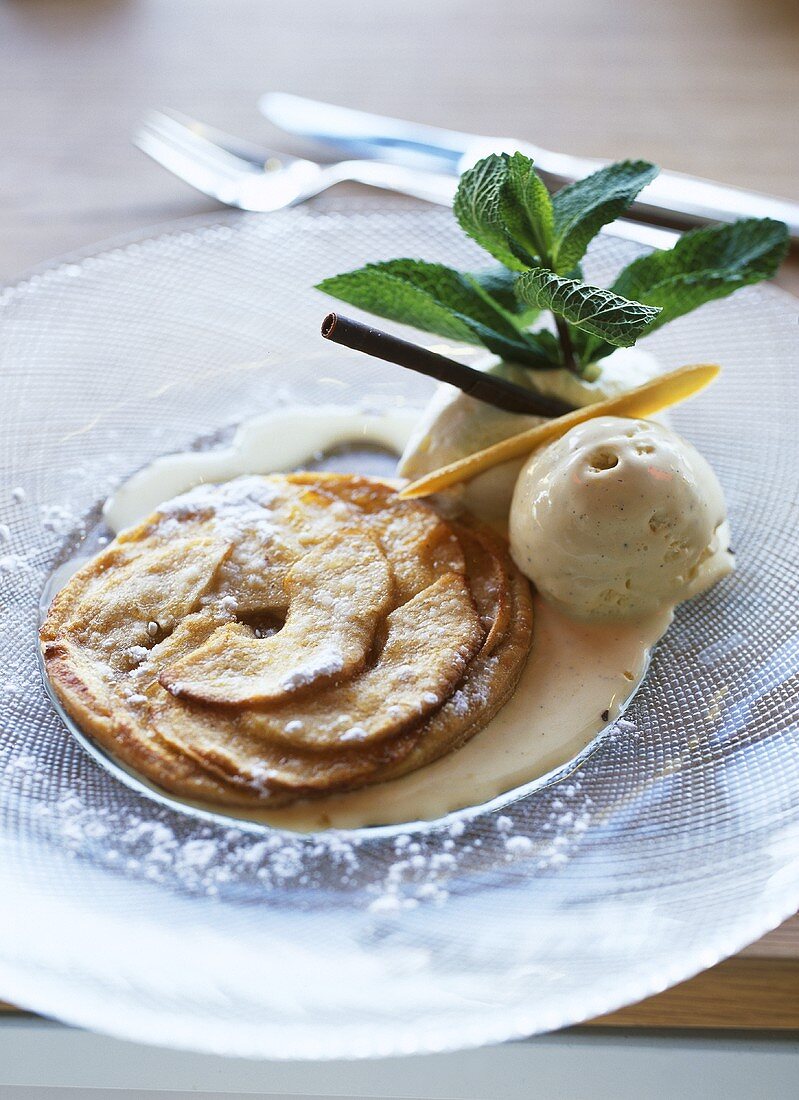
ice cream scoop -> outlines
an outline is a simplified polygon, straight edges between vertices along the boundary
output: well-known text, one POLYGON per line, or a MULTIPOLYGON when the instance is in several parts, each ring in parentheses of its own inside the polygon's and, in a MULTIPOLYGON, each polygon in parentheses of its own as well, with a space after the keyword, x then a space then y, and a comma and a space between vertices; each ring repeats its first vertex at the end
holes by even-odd
POLYGON ((709 587, 733 568, 723 491, 711 467, 693 446, 666 427, 653 421, 605 416, 585 422, 531 456, 522 469, 515 488, 510 515, 511 548, 514 559, 546 599, 567 614, 582 619, 635 618, 683 600, 709 587))
MULTIPOLYGON (((542 422, 541 417, 508 412, 493 407, 443 384, 439 388, 422 415, 403 452, 398 469, 401 475, 412 480, 542 422)), ((592 381, 578 377, 564 369, 533 369, 487 357, 471 365, 518 385, 533 388, 543 396, 558 398, 576 407, 583 407, 627 391, 657 376, 663 370, 655 358, 641 348, 620 348, 600 362, 601 369, 592 381)), ((502 522, 506 520, 515 484, 522 464, 522 460, 512 460, 475 478, 462 490, 463 502, 468 508, 485 519, 502 522)))

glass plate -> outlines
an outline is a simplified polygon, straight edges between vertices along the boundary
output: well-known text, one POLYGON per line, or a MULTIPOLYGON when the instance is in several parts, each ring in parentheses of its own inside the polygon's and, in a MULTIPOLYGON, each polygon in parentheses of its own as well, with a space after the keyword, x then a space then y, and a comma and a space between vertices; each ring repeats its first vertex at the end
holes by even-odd
MULTIPOLYGON (((470 267, 483 261, 446 212, 409 210, 342 215, 296 210, 264 217, 224 215, 60 264, 0 294, 0 994, 19 1004, 72 1023, 137 1040, 228 1054, 281 1058, 362 1057, 469 1047, 573 1024, 661 990, 734 952, 787 917, 799 904, 799 736, 797 729, 796 499, 797 302, 773 289, 753 288, 679 321, 647 341, 666 366, 718 360, 726 370, 714 389, 674 412, 675 423, 713 462, 727 493, 739 571, 708 595, 680 609, 625 720, 604 733, 595 752, 545 789, 514 791, 497 804, 405 828, 301 836, 189 813, 125 786, 87 754, 66 731, 43 692, 36 656, 37 599, 47 576, 95 521, 97 505, 119 480, 158 454, 188 447, 254 413, 286 404, 421 405, 431 390, 425 380, 323 343, 317 329, 330 301, 311 288, 320 278, 373 259, 408 254, 470 267)), ((590 258, 588 276, 602 281, 639 250, 605 236, 590 258)))

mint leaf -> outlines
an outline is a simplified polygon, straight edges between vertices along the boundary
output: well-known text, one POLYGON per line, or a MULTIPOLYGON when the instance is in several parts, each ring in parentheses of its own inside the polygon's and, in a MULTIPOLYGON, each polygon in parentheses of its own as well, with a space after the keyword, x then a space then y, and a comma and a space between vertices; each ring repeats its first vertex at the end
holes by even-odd
POLYGON ((549 357, 547 345, 521 327, 522 321, 491 296, 476 277, 460 273, 442 265, 411 259, 399 259, 375 264, 323 280, 317 288, 371 313, 458 341, 482 345, 500 356, 532 366, 548 367, 555 365, 549 357))
POLYGON ((661 313, 653 324, 653 329, 693 310, 706 302, 727 296, 739 288, 772 277, 787 253, 790 236, 784 223, 770 219, 751 218, 729 224, 700 229, 684 234, 671 250, 654 252, 633 262, 619 274, 612 288, 615 292, 661 308, 661 313))
POLYGON ((508 177, 508 160, 504 155, 492 154, 475 164, 461 176, 453 205, 453 211, 462 229, 478 244, 507 267, 517 271, 524 271, 530 265, 519 258, 511 244, 501 209, 502 192, 508 177))
POLYGON ((465 330, 458 316, 463 315, 514 338, 519 330, 509 313, 471 277, 442 265, 414 259, 398 259, 374 264, 325 280, 318 285, 320 289, 362 308, 388 318, 443 335, 475 342, 469 329, 465 330))
POLYGON ((513 270, 522 271, 545 261, 552 242, 554 216, 549 193, 534 168, 532 160, 520 153, 506 154, 491 154, 462 175, 454 202, 454 212, 463 230, 504 265, 513 270))
MULTIPOLYGON (((513 293, 516 298, 516 305, 514 309, 509 309, 483 287, 482 283, 472 275, 464 274, 463 278, 477 294, 483 298, 485 307, 492 311, 494 319, 493 327, 499 331, 516 338, 520 335, 528 335, 527 330, 530 324, 540 312, 537 308, 528 306, 515 296, 515 279, 513 293)), ((470 315, 474 318, 477 311, 472 311, 470 315)))
POLYGON ((521 275, 517 281, 517 292, 524 302, 549 310, 578 329, 618 347, 632 346, 643 332, 647 330, 658 315, 659 309, 629 300, 613 292, 561 277, 543 268, 537 268, 521 275))
POLYGON ((613 221, 629 207, 639 192, 658 174, 658 167, 644 160, 618 162, 603 168, 583 179, 561 189, 552 199, 554 215, 554 243, 552 255, 552 267, 560 274, 568 273, 584 255, 589 243, 604 225, 613 221))
POLYGON ((518 152, 507 158, 507 176, 500 192, 499 207, 500 217, 514 248, 514 253, 523 260, 525 254, 535 263, 535 259, 546 260, 553 242, 554 216, 552 202, 548 190, 535 170, 532 160, 518 152))
POLYGON ((326 279, 317 284, 317 288, 341 300, 376 315, 452 339, 477 344, 482 343, 457 310, 443 303, 427 289, 408 280, 395 273, 396 264, 403 265, 410 261, 399 260, 381 264, 374 264, 326 279))
POLYGON ((609 342, 601 340, 597 337, 576 329, 572 330, 573 349, 583 367, 587 366, 592 363, 597 363, 615 351, 617 346, 609 342))
MULTIPOLYGON (((459 272, 444 265, 420 260, 399 259, 369 266, 388 273, 424 291, 439 303, 454 312, 461 314, 513 337, 518 333, 519 325, 512 311, 508 310, 484 288, 478 279, 471 275, 459 272)), ((508 276, 513 279, 512 273, 508 272, 508 276)))
POLYGON ((541 329, 532 334, 538 346, 549 361, 549 365, 553 367, 560 367, 562 364, 562 350, 558 338, 556 334, 545 329, 541 329))

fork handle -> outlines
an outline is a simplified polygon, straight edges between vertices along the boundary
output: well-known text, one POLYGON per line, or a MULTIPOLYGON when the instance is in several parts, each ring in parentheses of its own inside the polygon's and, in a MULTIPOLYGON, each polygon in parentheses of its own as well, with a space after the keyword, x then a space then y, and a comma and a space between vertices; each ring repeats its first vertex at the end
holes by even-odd
POLYGON ((336 182, 355 182, 382 189, 393 191, 440 205, 451 206, 453 201, 458 182, 457 178, 451 175, 420 170, 376 161, 346 160, 325 166, 323 170, 325 185, 329 186, 336 182))
MULTIPOLYGON (((351 160, 325 166, 323 170, 325 187, 341 182, 354 182, 415 197, 439 205, 451 207, 458 181, 456 177, 447 174, 437 173, 375 161, 351 160)), ((609 226, 603 228, 603 232, 655 248, 664 249, 672 247, 679 237, 678 233, 668 229, 620 219, 609 226)))

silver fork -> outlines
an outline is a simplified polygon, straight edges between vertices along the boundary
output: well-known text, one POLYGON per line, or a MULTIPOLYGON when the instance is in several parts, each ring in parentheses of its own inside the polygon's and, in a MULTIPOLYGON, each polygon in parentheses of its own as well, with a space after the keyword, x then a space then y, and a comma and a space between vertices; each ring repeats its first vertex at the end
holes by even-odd
POLYGON ((251 211, 266 212, 278 210, 303 201, 339 183, 355 182, 402 193, 439 204, 451 204, 457 181, 450 176, 363 160, 350 160, 324 165, 251 144, 185 116, 152 111, 148 114, 134 137, 134 143, 156 161, 198 190, 228 205, 251 211))
MULTIPOLYGON (((247 142, 181 114, 152 111, 145 118, 133 141, 140 149, 164 167, 201 192, 227 205, 255 212, 273 212, 304 201, 339 183, 355 182, 408 195, 441 205, 451 206, 458 180, 451 175, 368 160, 349 160, 323 165, 247 142)), ((658 248, 670 248, 679 236, 668 230, 620 219, 607 229, 615 235, 658 248)))

